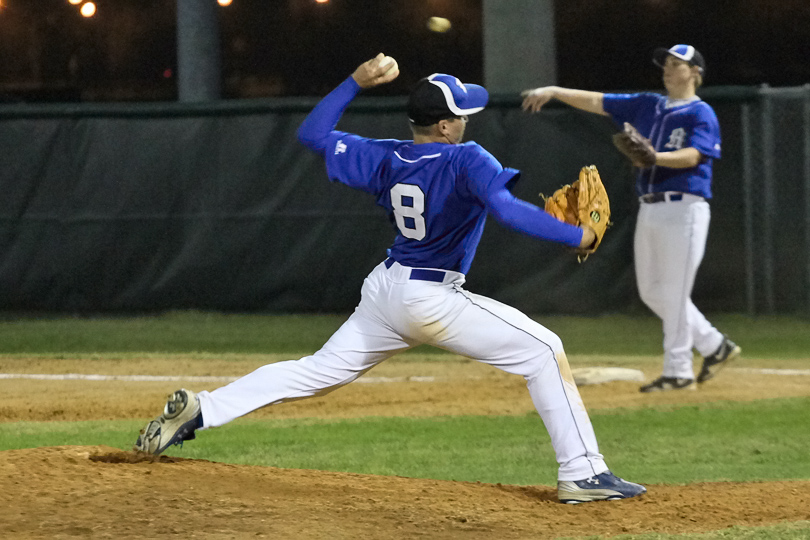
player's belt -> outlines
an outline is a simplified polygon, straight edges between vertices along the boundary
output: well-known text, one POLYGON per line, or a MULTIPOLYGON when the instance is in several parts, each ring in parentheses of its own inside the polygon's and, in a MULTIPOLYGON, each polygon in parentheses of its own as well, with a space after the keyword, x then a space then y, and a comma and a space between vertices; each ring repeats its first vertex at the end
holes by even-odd
POLYGON ((442 283, 445 276, 445 272, 443 271, 427 269, 411 269, 410 279, 415 280, 435 282, 442 283))
POLYGON ((659 192, 642 195, 639 199, 641 202, 646 203, 672 202, 685 200, 689 201, 690 200, 696 201, 701 200, 705 200, 703 197, 689 193, 675 192, 670 191, 666 192, 659 192))
MULTIPOLYGON (((427 281, 441 283, 443 282, 446 274, 446 272, 438 270, 413 268, 411 269, 409 279, 414 280, 427 281)), ((389 258, 384 261, 386 268, 390 268, 396 262, 393 258, 389 258)))

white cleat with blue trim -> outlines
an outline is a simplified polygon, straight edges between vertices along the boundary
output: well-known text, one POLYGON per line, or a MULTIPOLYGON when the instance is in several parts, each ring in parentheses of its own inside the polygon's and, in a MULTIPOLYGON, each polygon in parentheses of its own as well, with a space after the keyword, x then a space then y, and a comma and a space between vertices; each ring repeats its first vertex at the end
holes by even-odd
POLYGON ((558 481, 558 498, 561 503, 574 504, 604 500, 614 500, 631 498, 648 492, 644 486, 626 481, 614 475, 609 470, 598 475, 579 481, 558 481))

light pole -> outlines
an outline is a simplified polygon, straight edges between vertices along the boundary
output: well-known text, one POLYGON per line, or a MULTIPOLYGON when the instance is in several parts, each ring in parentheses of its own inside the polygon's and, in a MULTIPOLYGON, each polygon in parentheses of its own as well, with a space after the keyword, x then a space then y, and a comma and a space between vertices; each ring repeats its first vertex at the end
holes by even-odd
POLYGON ((221 61, 220 38, 218 19, 218 4, 216 0, 177 0, 177 43, 178 99, 182 102, 195 102, 217 100, 221 98, 221 61))

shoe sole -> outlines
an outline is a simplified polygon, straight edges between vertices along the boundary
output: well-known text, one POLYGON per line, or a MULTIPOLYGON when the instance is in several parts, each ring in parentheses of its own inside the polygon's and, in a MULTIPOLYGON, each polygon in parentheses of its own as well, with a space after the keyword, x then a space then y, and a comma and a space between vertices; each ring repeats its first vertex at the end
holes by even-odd
POLYGON ((730 352, 726 359, 713 367, 717 368, 713 370, 710 369, 709 373, 702 379, 697 380, 698 384, 702 384, 712 379, 727 365, 736 359, 741 355, 741 347, 735 346, 730 352))
POLYGON ((651 389, 647 390, 638 390, 642 393, 656 393, 678 391, 685 390, 689 391, 693 391, 697 390, 697 386, 696 382, 693 382, 688 385, 680 387, 675 387, 663 388, 655 387, 651 389))
POLYGON ((618 496, 612 496, 614 497, 600 498, 576 499, 560 499, 560 503, 566 504, 573 505, 591 502, 620 500, 625 499, 630 497, 618 496))
POLYGON ((612 501, 632 498, 646 493, 646 491, 633 495, 626 495, 610 490, 582 490, 586 493, 573 494, 568 491, 565 496, 558 494, 558 499, 560 503, 567 504, 577 504, 602 501, 612 501))
POLYGON ((642 491, 629 495, 621 492, 615 489, 583 489, 569 482, 560 483, 569 487, 563 488, 562 486, 558 487, 558 499, 560 503, 567 504, 577 504, 601 501, 611 501, 632 498, 644 494, 648 491, 642 485, 642 491))
POLYGON ((180 390, 170 395, 164 408, 164 413, 154 420, 148 423, 146 427, 142 430, 134 447, 135 450, 152 454, 156 456, 161 454, 169 447, 175 444, 179 444, 185 440, 191 440, 196 429, 200 406, 195 394, 185 390, 186 396, 191 398, 190 403, 180 398, 180 390), (172 433, 172 437, 160 444, 163 433, 172 433), (159 446, 153 450, 150 450, 151 443, 157 438, 159 446), (182 409, 178 409, 179 404, 183 405, 182 409))

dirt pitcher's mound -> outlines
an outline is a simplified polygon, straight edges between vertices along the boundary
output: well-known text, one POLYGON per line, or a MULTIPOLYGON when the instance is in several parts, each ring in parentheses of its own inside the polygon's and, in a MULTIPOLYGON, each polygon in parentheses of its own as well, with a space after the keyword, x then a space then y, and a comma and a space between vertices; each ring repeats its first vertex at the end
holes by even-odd
POLYGON ((0 452, 0 530, 5 538, 36 539, 74 537, 113 538, 218 538, 373 539, 410 538, 449 539, 511 539, 655 532, 696 532, 810 519, 810 482, 717 483, 682 486, 648 486, 649 493, 636 499, 569 506, 557 503, 555 489, 546 486, 528 487, 233 465, 177 458, 152 458, 108 447, 65 446, 0 452))

